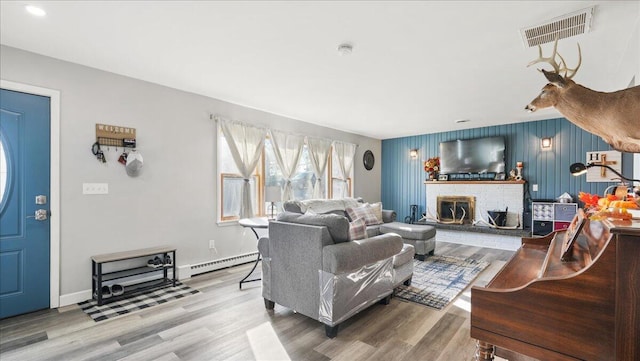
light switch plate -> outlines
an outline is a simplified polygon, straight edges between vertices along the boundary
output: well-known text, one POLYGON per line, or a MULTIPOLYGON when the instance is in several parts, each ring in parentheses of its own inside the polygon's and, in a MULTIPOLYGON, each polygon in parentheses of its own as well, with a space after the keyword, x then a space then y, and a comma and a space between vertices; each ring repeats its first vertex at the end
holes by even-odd
POLYGON ((104 194, 108 194, 108 183, 83 183, 83 194, 88 195, 104 194))

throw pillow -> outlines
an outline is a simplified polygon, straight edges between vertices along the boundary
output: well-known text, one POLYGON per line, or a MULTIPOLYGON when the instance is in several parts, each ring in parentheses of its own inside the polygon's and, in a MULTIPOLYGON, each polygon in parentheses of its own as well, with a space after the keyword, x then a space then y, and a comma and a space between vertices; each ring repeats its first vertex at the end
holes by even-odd
POLYGON ((364 219, 366 225, 376 225, 381 223, 376 216, 370 206, 360 206, 362 207, 351 208, 347 208, 346 210, 349 217, 352 221, 360 218, 364 219))
POLYGON ((284 211, 277 215, 277 220, 279 221, 293 223, 321 226, 326 226, 335 244, 336 243, 345 242, 349 240, 349 223, 346 217, 333 214, 311 214, 313 213, 302 214, 284 211))
POLYGON ((369 204, 373 212, 378 220, 378 224, 382 224, 383 222, 382 209, 382 205, 383 204, 380 202, 369 204))
POLYGON ((366 224, 363 218, 358 218, 353 221, 349 223, 349 240, 352 241, 359 240, 367 238, 366 224))
POLYGON ((299 202, 295 200, 291 200, 283 203, 283 208, 285 211, 297 213, 303 213, 299 202))

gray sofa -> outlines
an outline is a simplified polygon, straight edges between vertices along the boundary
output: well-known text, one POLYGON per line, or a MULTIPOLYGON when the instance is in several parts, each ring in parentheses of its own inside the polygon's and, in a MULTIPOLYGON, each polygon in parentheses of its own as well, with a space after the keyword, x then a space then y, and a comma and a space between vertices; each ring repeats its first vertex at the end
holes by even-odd
MULTIPOLYGON (((351 241, 347 240, 349 223, 345 216, 332 211, 320 214, 285 211, 269 224, 269 236, 260 238, 258 248, 262 258, 262 292, 266 309, 273 309, 276 303, 324 323, 327 337, 336 337, 340 323, 364 309, 378 302, 388 303, 395 287, 403 283, 409 284, 413 273, 414 246, 404 244, 400 236, 393 233, 377 234, 361 240, 351 241)), ((373 228, 370 233, 378 233, 373 228)))
MULTIPOLYGON (((436 231, 435 227, 424 224, 411 224, 396 222, 397 215, 395 211, 382 209, 382 224, 371 225, 366 227, 366 233, 370 237, 385 233, 395 233, 401 236, 405 244, 411 244, 414 248, 414 257, 423 262, 427 256, 434 255, 436 243, 436 231)), ((343 199, 320 200, 290 201, 286 202, 282 205, 285 211, 296 213, 305 213, 309 211, 317 213, 331 213, 346 216, 346 207, 356 207, 363 204, 362 198, 345 198, 343 199)))
MULTIPOLYGON (((295 213, 304 213, 311 212, 319 214, 325 214, 329 213, 338 215, 347 216, 346 212, 346 208, 351 207, 357 207, 365 204, 361 198, 344 198, 342 199, 313 199, 302 201, 290 201, 284 202, 283 207, 284 211, 295 213)), ((382 209, 382 218, 383 224, 388 224, 394 222, 398 216, 394 210, 390 210, 382 209)), ((372 237, 381 234, 380 229, 381 224, 367 226, 367 236, 372 237)))

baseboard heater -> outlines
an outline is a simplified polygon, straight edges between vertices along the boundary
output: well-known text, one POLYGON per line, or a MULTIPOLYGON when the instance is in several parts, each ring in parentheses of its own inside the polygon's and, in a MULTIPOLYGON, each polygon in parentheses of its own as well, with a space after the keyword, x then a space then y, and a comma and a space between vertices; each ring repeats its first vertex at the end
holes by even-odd
MULTIPOLYGON (((200 274, 234 266, 242 264, 254 262, 258 256, 258 252, 253 252, 244 254, 221 259, 199 263, 188 266, 189 270, 189 276, 200 274)), ((181 279, 187 277, 180 277, 181 279)))

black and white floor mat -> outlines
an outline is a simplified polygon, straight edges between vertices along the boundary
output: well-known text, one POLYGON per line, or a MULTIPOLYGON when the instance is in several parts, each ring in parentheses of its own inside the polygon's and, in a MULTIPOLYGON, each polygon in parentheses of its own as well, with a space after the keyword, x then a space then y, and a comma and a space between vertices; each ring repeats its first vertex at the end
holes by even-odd
POLYGON ((113 318, 139 310, 147 308, 191 295, 199 293, 199 291, 181 283, 177 282, 175 287, 168 285, 165 288, 150 290, 146 292, 134 295, 128 298, 108 303, 98 306, 96 300, 89 300, 78 303, 78 306, 96 322, 113 318))

